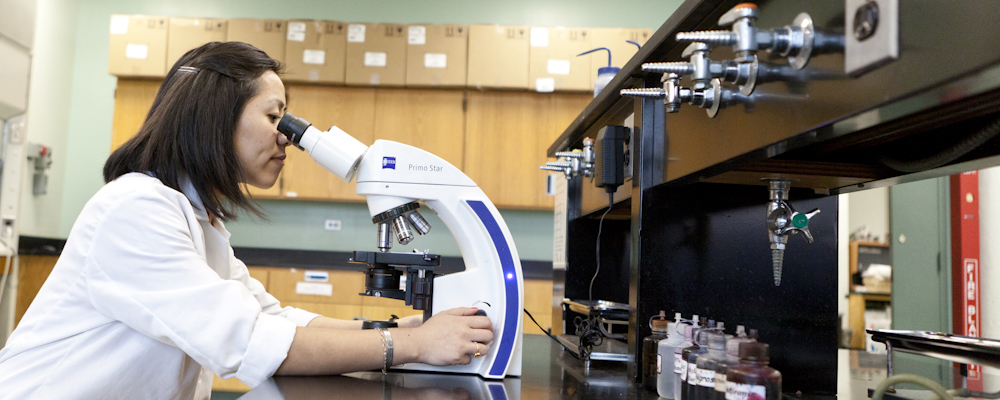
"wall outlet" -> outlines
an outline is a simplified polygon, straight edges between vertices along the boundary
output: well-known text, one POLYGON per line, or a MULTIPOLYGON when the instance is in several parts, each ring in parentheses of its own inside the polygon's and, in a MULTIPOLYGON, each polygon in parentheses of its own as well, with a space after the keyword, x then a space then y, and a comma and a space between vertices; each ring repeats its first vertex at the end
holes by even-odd
POLYGON ((340 231, 342 228, 342 224, 341 220, 331 219, 327 219, 324 226, 326 230, 333 231, 340 231))

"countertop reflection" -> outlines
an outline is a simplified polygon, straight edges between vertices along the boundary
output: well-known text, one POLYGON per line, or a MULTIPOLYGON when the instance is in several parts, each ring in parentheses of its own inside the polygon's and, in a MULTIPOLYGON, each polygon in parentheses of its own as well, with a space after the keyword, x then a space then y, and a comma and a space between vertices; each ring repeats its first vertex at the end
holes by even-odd
POLYGON ((501 380, 486 380, 477 376, 437 373, 411 372, 389 372, 384 378, 380 372, 364 372, 333 376, 303 377, 274 377, 240 398, 249 400, 264 399, 299 400, 324 399, 494 399, 658 399, 657 394, 646 391, 626 378, 626 365, 620 362, 592 362, 589 368, 569 354, 547 337, 542 335, 524 335, 522 377, 511 377, 501 380))
MULTIPOLYGON (((572 399, 577 400, 600 399, 659 399, 656 393, 647 391, 627 378, 626 364, 620 362, 594 361, 587 367, 544 335, 524 335, 522 376, 499 380, 486 380, 478 376, 438 373, 414 372, 389 372, 385 377, 379 372, 363 372, 332 376, 288 377, 274 377, 239 398, 247 400, 377 399, 443 399, 447 400, 486 399, 492 400, 509 399, 572 399)), ((885 355, 846 350, 838 350, 838 378, 840 396, 785 393, 783 399, 867 399, 867 390, 876 387, 885 376, 885 355)), ((927 397, 919 395, 912 398, 927 397)))

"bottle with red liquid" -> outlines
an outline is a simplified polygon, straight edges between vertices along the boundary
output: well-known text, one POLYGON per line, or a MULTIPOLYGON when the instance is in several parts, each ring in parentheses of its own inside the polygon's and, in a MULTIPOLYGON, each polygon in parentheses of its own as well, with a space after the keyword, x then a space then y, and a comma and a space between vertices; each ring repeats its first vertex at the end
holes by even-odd
POLYGON ((739 345, 743 343, 756 341, 757 333, 757 329, 751 329, 749 336, 746 332, 744 325, 738 325, 736 331, 736 335, 731 337, 728 334, 725 349, 725 359, 717 364, 716 368, 715 383, 715 394, 712 400, 726 400, 726 375, 728 368, 739 365, 740 364, 739 351, 739 345))
POLYGON ((659 341, 667 338, 668 334, 668 326, 669 322, 666 318, 665 311, 661 310, 658 316, 654 316, 649 322, 652 334, 643 339, 642 382, 644 388, 650 391, 656 391, 656 383, 658 367, 657 357, 657 353, 659 341))
POLYGON ((740 343, 740 353, 741 361, 740 365, 729 368, 727 374, 727 400, 780 400, 782 396, 781 389, 782 380, 781 373, 775 369, 769 367, 769 348, 767 344, 758 342, 740 343))

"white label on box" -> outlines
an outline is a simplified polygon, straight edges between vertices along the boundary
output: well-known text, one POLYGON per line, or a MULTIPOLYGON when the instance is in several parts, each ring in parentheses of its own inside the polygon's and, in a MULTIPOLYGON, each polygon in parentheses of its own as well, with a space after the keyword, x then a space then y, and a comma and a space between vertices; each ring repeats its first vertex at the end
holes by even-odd
POLYGON ((129 20, 129 16, 120 15, 116 15, 111 17, 110 34, 114 35, 127 34, 128 32, 129 20))
POLYGON ((305 49, 303 53, 303 64, 321 65, 325 64, 325 50, 319 50, 305 49))
POLYGON ((555 83, 554 78, 536 78, 536 92, 547 93, 554 92, 555 87, 555 83))
POLYGON ((297 192, 293 191, 287 191, 285 195, 286 197, 291 198, 295 198, 298 196, 297 192))
POLYGON ((548 28, 534 27, 530 29, 530 47, 547 47, 549 43, 549 32, 548 28))
POLYGON ((426 27, 417 25, 418 26, 408 26, 408 45, 426 45, 426 27))
POLYGON ((296 282, 296 293, 299 294, 311 295, 328 296, 332 296, 332 285, 328 283, 304 282, 296 282))
POLYGON ((348 24, 348 35, 347 39, 348 43, 365 43, 366 25, 362 24, 348 24))
POLYGON ((442 68, 442 69, 447 67, 447 54, 441 53, 425 53, 424 62, 424 67, 427 68, 442 68))
POLYGON ((329 281, 329 275, 327 271, 310 270, 306 270, 304 273, 304 278, 306 282, 320 282, 325 283, 329 281))
POLYGON ((126 59, 136 59, 143 60, 147 59, 148 55, 148 46, 143 44, 127 44, 126 49, 126 59))
POLYGON ((549 59, 547 63, 547 70, 548 74, 555 75, 570 75, 570 60, 549 59))
POLYGON ((291 22, 288 24, 287 39, 289 41, 304 42, 306 34, 306 23, 302 22, 291 22))
POLYGON ((364 59, 364 67, 386 67, 387 61, 387 54, 384 52, 365 52, 364 59))

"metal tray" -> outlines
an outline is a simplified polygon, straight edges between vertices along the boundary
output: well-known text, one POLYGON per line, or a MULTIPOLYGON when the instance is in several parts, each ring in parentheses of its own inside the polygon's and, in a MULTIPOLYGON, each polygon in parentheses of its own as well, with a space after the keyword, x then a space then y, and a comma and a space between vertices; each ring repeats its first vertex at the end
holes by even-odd
POLYGON ((871 334, 874 341, 885 343, 894 351, 900 351, 942 359, 960 363, 988 366, 1000 368, 1000 341, 996 340, 934 332, 889 330, 866 330, 871 334))

